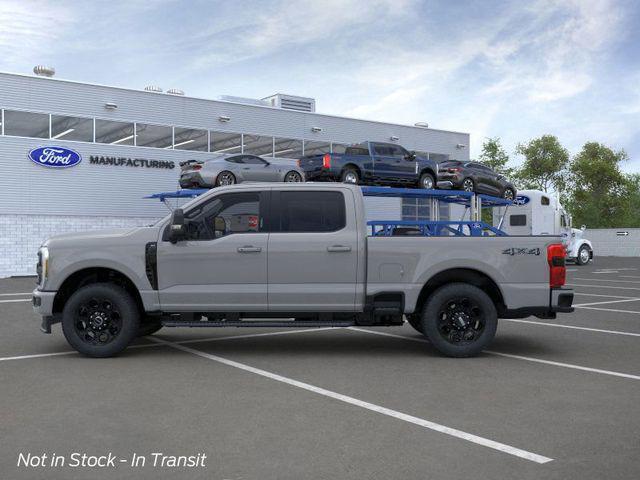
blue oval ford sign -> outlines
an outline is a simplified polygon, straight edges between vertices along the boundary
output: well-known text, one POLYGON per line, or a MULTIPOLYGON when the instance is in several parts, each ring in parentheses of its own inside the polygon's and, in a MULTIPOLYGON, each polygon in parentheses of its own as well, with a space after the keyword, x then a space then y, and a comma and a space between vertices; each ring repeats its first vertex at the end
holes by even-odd
POLYGON ((530 199, 528 196, 522 195, 517 195, 515 200, 514 203, 516 205, 526 205, 528 202, 529 204, 530 199))
POLYGON ((81 155, 73 150, 62 147, 46 146, 48 147, 39 147, 31 150, 28 155, 29 159, 35 163, 46 167, 59 168, 66 168, 74 166, 78 164, 82 161, 81 155))

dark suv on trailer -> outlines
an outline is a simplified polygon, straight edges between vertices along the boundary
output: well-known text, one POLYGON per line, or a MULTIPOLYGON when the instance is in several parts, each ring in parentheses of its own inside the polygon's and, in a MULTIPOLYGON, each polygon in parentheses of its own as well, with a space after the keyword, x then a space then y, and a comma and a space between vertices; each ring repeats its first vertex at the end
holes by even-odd
POLYGON ((469 191, 502 197, 511 200, 515 199, 516 193, 516 188, 505 176, 496 172, 490 168, 477 162, 466 162, 455 160, 447 160, 439 164, 438 181, 443 182, 451 182, 454 189, 469 191))

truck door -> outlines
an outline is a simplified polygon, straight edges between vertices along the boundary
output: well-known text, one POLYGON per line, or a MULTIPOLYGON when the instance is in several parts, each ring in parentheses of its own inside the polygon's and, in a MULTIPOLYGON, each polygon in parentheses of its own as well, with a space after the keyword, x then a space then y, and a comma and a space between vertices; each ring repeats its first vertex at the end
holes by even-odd
POLYGON ((352 193, 348 190, 321 191, 320 190, 299 190, 273 191, 272 216, 274 222, 269 239, 268 272, 268 292, 269 310, 275 312, 354 311, 358 262, 358 231, 356 227, 355 210, 352 193))
POLYGON ((265 230, 265 213, 268 206, 268 192, 256 192, 246 191, 218 195, 185 211, 185 223, 187 227, 187 238, 174 244, 168 241, 168 229, 161 233, 158 241, 157 256, 158 287, 161 306, 164 311, 267 311, 267 260, 268 234, 265 230))
POLYGON ((400 146, 391 144, 373 143, 371 145, 372 155, 374 159, 374 174, 376 178, 380 180, 393 181, 408 182, 417 180, 416 171, 416 161, 405 158, 408 152, 400 146))

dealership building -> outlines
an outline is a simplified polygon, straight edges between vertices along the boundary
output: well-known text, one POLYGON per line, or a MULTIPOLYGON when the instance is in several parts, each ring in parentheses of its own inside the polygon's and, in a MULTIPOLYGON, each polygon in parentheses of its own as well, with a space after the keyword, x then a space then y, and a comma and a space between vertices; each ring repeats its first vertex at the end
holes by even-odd
MULTIPOLYGON (((153 193, 178 189, 179 162, 192 159, 205 160, 220 153, 247 153, 278 157, 288 162, 307 154, 344 151, 345 146, 366 140, 396 143, 436 160, 469 158, 469 134, 432 129, 423 124, 410 126, 355 119, 316 113, 314 99, 280 94, 258 100, 223 96, 215 100, 190 97, 175 89, 164 92, 155 86, 139 90, 83 83, 52 78, 52 70, 36 66, 36 75, 0 74, 0 277, 35 274, 35 252, 45 239, 56 234, 103 228, 145 225, 167 214, 166 205, 142 197, 153 193), (66 168, 50 168, 32 159, 35 150, 41 159, 60 151, 74 153, 66 168)), ((368 216, 414 219, 428 218, 428 207, 411 200, 367 198, 368 216)))

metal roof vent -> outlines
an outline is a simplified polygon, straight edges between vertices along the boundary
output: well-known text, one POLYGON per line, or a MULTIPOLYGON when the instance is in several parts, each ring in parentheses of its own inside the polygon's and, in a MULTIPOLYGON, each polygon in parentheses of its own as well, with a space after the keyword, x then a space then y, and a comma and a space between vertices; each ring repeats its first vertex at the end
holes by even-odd
POLYGON ((186 95, 185 94, 184 91, 183 91, 179 89, 174 88, 167 90, 167 94, 182 96, 186 95))
POLYGON ((429 128, 429 126, 427 122, 416 122, 414 125, 414 126, 422 128, 429 128))
POLYGON ((163 91, 162 87, 151 85, 144 87, 144 90, 149 92, 162 93, 163 91))
POLYGON ((305 112, 315 112, 315 99, 307 97, 302 97, 284 94, 277 94, 264 98, 263 100, 267 101, 274 107, 305 112))
POLYGON ((55 74, 55 68, 42 65, 38 65, 33 68, 33 70, 34 74, 39 76, 48 77, 53 77, 55 74))

